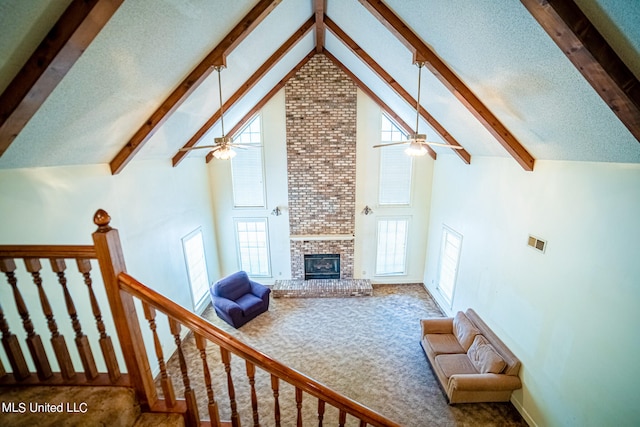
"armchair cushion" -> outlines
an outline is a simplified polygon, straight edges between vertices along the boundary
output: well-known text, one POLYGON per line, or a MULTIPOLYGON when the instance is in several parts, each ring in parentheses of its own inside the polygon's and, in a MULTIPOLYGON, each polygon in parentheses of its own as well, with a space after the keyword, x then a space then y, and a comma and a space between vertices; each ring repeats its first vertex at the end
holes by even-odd
POLYGON ((248 275, 243 270, 219 280, 214 286, 215 294, 224 298, 234 301, 246 294, 251 292, 251 286, 248 275))

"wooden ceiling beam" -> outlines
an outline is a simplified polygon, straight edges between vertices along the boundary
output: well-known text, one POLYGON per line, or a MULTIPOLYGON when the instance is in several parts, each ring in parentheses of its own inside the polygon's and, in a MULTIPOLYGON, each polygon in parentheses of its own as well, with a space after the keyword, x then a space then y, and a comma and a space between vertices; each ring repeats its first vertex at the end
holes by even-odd
POLYGON ((261 0, 189 74, 145 122, 109 164, 112 174, 118 174, 130 162, 135 155, 160 127, 182 104, 191 94, 210 74, 216 66, 224 66, 226 62, 226 57, 251 33, 282 0, 261 0))
MULTIPOLYGON (((370 56, 333 21, 329 17, 325 17, 325 26, 333 34, 363 62, 383 81, 402 98, 414 108, 418 102, 382 67, 370 56)), ((461 146, 457 141, 428 111, 420 104, 419 109, 420 115, 448 145, 461 146)), ((466 164, 470 164, 471 160, 470 154, 465 149, 452 149, 466 164)), ((411 129, 410 134, 416 131, 411 129)))
MULTIPOLYGON (((351 71, 333 55, 325 49, 324 54, 347 75, 350 77, 357 87, 370 97, 375 103, 401 127, 404 129, 407 134, 413 134, 415 130, 398 115, 380 98, 351 71)), ((434 160, 437 158, 437 154, 431 147, 427 146, 428 153, 434 160)))
POLYGON ((0 96, 0 157, 10 145, 62 80, 89 45, 110 19, 124 0, 74 0, 68 7, 15 77, 0 96))
MULTIPOLYGON (((268 102, 272 99, 275 94, 279 92, 294 75, 317 53, 313 49, 309 54, 302 59, 297 65, 292 68, 286 76, 282 79, 257 103, 250 110, 227 134, 232 137, 244 127, 264 106, 268 102)), ((210 162, 213 158, 213 154, 208 153, 206 157, 206 163, 210 162)))
MULTIPOLYGON (((262 78, 314 27, 315 22, 314 17, 310 17, 299 29, 272 54, 234 94, 222 105, 222 110, 227 111, 239 100, 249 92, 259 81, 262 78)), ((221 117, 221 109, 218 109, 185 144, 183 148, 193 147, 221 117)), ((189 151, 179 151, 172 159, 173 167, 177 166, 187 155, 189 151)))
POLYGON ((324 49, 325 33, 323 20, 325 15, 326 7, 326 0, 313 0, 314 13, 316 25, 315 30, 316 47, 315 49, 316 53, 321 53, 324 49))
POLYGON ((640 84, 637 77, 630 70, 576 4, 570 0, 521 0, 522 3, 585 78, 640 143, 640 84))
POLYGON ((514 159, 527 171, 533 171, 535 160, 531 155, 498 119, 436 54, 387 6, 380 0, 358 0, 362 5, 369 11, 407 47, 413 53, 415 62, 424 62, 426 66, 454 95, 497 140, 514 159))

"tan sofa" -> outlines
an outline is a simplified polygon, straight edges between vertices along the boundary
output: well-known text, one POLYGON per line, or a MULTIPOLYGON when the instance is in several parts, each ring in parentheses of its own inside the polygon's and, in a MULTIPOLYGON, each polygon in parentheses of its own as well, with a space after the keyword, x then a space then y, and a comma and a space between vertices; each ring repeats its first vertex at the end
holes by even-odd
POLYGON ((521 388, 522 384, 518 375, 521 363, 515 356, 498 338, 471 308, 464 313, 459 311, 453 318, 430 318, 421 320, 422 332, 421 344, 433 369, 447 396, 450 404, 476 402, 494 402, 509 401, 512 391, 521 388))

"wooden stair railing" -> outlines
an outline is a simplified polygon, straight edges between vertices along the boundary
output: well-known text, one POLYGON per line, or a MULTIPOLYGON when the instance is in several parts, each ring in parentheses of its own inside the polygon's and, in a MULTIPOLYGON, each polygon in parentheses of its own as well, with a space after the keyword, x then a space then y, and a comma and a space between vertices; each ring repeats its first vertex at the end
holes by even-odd
MULTIPOLYGON (((93 282, 91 275, 91 260, 98 260, 94 246, 62 245, 1 245, 0 250, 0 271, 4 274, 12 292, 15 308, 21 319, 26 336, 26 346, 36 373, 30 373, 26 359, 18 338, 11 330, 5 315, 6 311, 0 305, 0 330, 2 334, 2 342, 11 370, 0 375, 0 386, 27 385, 129 385, 128 375, 121 375, 114 346, 103 322, 103 315, 92 286, 93 282), (69 289, 70 276, 67 272, 67 264, 65 260, 71 260, 77 264, 78 275, 75 280, 86 287, 87 297, 80 304, 88 302, 91 306, 99 338, 99 346, 106 372, 99 372, 92 348, 88 338, 84 331, 76 309, 77 304, 69 289), (38 299, 50 333, 50 344, 60 372, 53 372, 41 335, 37 332, 32 319, 39 315, 31 312, 22 294, 30 284, 19 285, 19 278, 27 281, 28 275, 37 289, 38 299), (59 327, 61 320, 55 318, 50 300, 63 300, 75 336, 74 342, 82 367, 83 375, 78 375, 75 370, 67 342, 59 327), (45 283, 41 260, 47 260, 58 284, 45 283), (24 264, 24 271, 19 271, 19 264, 24 264), (23 262, 16 264, 16 260, 23 262)), ((6 308, 9 301, 3 301, 6 308)))
MULTIPOLYGON (((226 426, 241 427, 241 419, 250 419, 255 427, 261 425, 256 379, 257 370, 264 371, 270 378, 273 401, 273 420, 265 424, 279 427, 282 423, 280 382, 288 383, 295 390, 296 426, 302 426, 304 417, 302 404, 305 394, 317 399, 317 414, 312 414, 319 426, 327 421, 326 405, 337 410, 337 425, 344 426, 348 416, 355 418, 361 426, 400 427, 391 420, 256 350, 202 318, 142 284, 127 273, 117 230, 110 227, 110 216, 100 209, 93 218, 98 228, 93 234, 94 246, 0 246, 0 270, 4 273, 11 288, 17 312, 22 320, 28 350, 36 370, 35 376, 29 371, 19 340, 9 327, 5 312, 0 305, 0 328, 2 343, 11 371, 0 362, 0 385, 121 385, 133 387, 144 411, 181 413, 187 426, 226 426), (88 300, 95 320, 106 373, 98 372, 90 343, 82 327, 70 285, 65 260, 74 260, 88 293, 88 300), (36 331, 18 283, 18 277, 29 276, 37 288, 38 298, 51 335, 51 345, 61 372, 53 372, 41 337, 36 331), (170 331, 176 344, 184 395, 182 399, 176 399, 172 379, 168 373, 156 322, 157 311, 167 317, 170 331), (111 316, 128 374, 121 374, 113 344, 105 326, 104 317, 93 289, 91 273, 91 259, 98 259, 111 316), (207 352, 210 343, 218 347, 226 378, 230 412, 230 422, 220 422, 219 407, 213 385, 207 352), (77 375, 65 339, 60 331, 48 298, 55 291, 61 293, 75 338, 76 349, 85 375, 77 375), (183 326, 192 334, 201 359, 205 393, 199 397, 192 386, 188 365, 182 346, 181 332, 183 326), (236 397, 234 373, 231 368, 232 356, 244 360, 250 396, 250 407, 247 414, 241 414, 236 397), (158 396, 136 307, 136 298, 143 308, 143 319, 147 321, 159 369, 159 381, 162 397, 158 396), (41 259, 48 260, 58 283, 57 288, 43 282, 41 259), (197 403, 198 399, 206 403, 209 421, 201 421, 197 403), (17 276, 15 259, 23 258, 27 272, 17 276)), ((284 420, 288 426, 294 420, 284 420)))

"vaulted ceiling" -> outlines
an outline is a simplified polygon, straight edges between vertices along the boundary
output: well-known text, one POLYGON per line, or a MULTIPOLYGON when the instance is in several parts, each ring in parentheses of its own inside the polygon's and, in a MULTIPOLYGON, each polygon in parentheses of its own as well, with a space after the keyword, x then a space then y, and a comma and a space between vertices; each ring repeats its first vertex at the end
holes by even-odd
POLYGON ((463 145, 463 150, 434 147, 433 156, 455 155, 468 164, 476 156, 509 156, 525 170, 533 170, 535 160, 556 160, 640 163, 640 3, 632 0, 529 0, 498 2, 491 0, 273 0, 83 0, 0 1, 0 168, 34 167, 109 163, 112 173, 120 173, 131 161, 166 159, 178 167, 185 156, 205 157, 207 151, 179 152, 181 147, 208 144, 221 133, 216 66, 225 65, 221 73, 225 130, 236 129, 262 106, 311 55, 324 53, 356 81, 359 87, 407 128, 414 126, 417 89, 417 61, 425 62, 421 95, 421 128, 432 141, 463 145))

